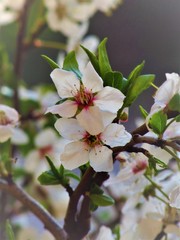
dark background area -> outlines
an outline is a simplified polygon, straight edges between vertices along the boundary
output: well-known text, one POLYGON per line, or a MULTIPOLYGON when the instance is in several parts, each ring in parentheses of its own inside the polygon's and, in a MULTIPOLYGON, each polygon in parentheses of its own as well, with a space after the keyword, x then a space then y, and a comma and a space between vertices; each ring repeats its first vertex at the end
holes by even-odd
MULTIPOLYGON (((124 0, 124 2, 119 8, 114 11, 112 16, 108 17, 101 13, 96 14, 91 20, 88 34, 96 34, 101 40, 105 37, 108 37, 107 47, 109 56, 113 69, 122 72, 126 78, 133 68, 144 60, 146 61, 143 73, 147 74, 151 73, 156 75, 155 84, 160 85, 165 79, 165 73, 180 72, 180 0, 124 0)), ((42 59, 41 54, 47 55, 56 61, 57 54, 57 50, 39 49, 32 49, 25 60, 25 67, 23 71, 23 77, 29 86, 33 86, 42 83, 50 83, 52 82, 49 76, 51 70, 45 61, 42 59)), ((143 105, 148 111, 153 102, 152 95, 154 93, 154 89, 152 88, 145 91, 136 101, 135 106, 130 108, 131 118, 139 115, 139 104, 143 105)), ((15 42, 13 39, 13 27, 12 25, 7 28, 1 30, 0 39, 6 42, 8 51, 11 53, 15 46, 15 42)), ((42 39, 52 39, 61 41, 58 34, 47 31, 46 30, 43 34, 42 39)))

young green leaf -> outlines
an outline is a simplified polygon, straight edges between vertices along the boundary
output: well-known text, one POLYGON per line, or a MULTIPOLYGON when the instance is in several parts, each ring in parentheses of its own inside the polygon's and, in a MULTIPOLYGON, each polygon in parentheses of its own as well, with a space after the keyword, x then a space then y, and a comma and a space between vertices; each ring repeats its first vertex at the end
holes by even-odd
POLYGON ((109 86, 119 89, 117 90, 121 90, 122 86, 122 82, 123 76, 120 72, 114 71, 109 71, 111 72, 107 72, 105 75, 103 81, 104 79, 104 86, 109 86))
POLYGON ((112 71, 109 61, 108 54, 107 56, 106 46, 107 38, 106 38, 99 44, 98 49, 98 57, 100 70, 100 74, 103 79, 104 79, 106 73, 112 71))
POLYGON ((147 115, 148 117, 148 112, 140 105, 139 107, 141 114, 144 119, 146 119, 147 115))
POLYGON ((78 63, 76 59, 75 51, 72 51, 68 53, 64 60, 63 67, 64 70, 70 71, 74 72, 77 76, 79 78, 83 77, 82 76, 81 71, 80 73, 78 63))
POLYGON ((164 130, 165 132, 167 121, 167 113, 166 115, 163 111, 159 111, 159 112, 154 113, 151 117, 149 121, 149 125, 151 129, 152 127, 153 132, 159 135, 163 134, 164 130))
POLYGON ((97 73, 100 75, 100 70, 98 60, 94 53, 90 51, 86 48, 83 46, 80 47, 85 51, 89 58, 89 59, 97 73))
POLYGON ((180 113, 179 115, 175 117, 176 121, 176 122, 180 122, 180 113))
POLYGON ((57 168, 56 168, 51 160, 47 155, 46 158, 46 159, 50 167, 52 172, 56 178, 62 178, 62 177, 59 172, 57 168))
POLYGON ((90 194, 90 198, 92 202, 96 205, 101 206, 109 206, 114 204, 114 200, 109 196, 100 194, 90 194))
POLYGON ((6 232, 8 239, 9 240, 15 240, 15 236, 11 225, 8 219, 6 222, 6 232))
POLYGON ((56 177, 52 171, 53 170, 51 170, 43 172, 38 178, 38 182, 39 180, 40 184, 45 185, 55 185, 62 184, 62 181, 58 178, 56 177))
POLYGON ((154 81, 155 77, 155 75, 150 74, 148 75, 143 75, 139 76, 135 79, 133 81, 128 89, 126 97, 124 103, 123 107, 129 107, 143 91, 150 87, 152 82, 154 81))
POLYGON ((180 94, 177 93, 177 95, 176 93, 170 101, 168 105, 169 110, 173 111, 177 111, 180 112, 180 94))
POLYGON ((56 68, 59 68, 59 65, 50 58, 49 57, 45 55, 40 55, 43 57, 53 70, 56 68))
POLYGON ((141 73, 144 67, 145 63, 145 61, 143 61, 143 62, 135 67, 129 75, 128 78, 129 84, 131 84, 141 73))

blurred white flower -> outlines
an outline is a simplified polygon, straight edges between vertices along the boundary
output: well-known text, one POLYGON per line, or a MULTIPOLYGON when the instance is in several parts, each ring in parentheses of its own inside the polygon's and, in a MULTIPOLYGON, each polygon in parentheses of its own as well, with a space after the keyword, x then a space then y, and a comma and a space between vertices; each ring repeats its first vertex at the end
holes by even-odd
POLYGON ((0 5, 0 26, 8 24, 14 21, 18 18, 19 13, 22 8, 24 4, 25 0, 18 0, 14 1, 10 0, 1 0, 0 5))
POLYGON ((65 146, 64 151, 61 155, 61 162, 65 168, 71 170, 90 162, 90 164, 96 172, 102 171, 106 171, 108 172, 112 170, 113 166, 112 150, 104 145, 108 145, 112 147, 119 146, 123 146, 131 140, 131 135, 125 130, 124 126, 117 124, 109 124, 100 134, 96 135, 91 135, 83 128, 79 125, 77 119, 71 119, 59 118, 55 124, 56 128, 63 137, 69 140, 74 140, 65 146))
POLYGON ((29 172, 33 173, 36 179, 43 171, 45 171, 50 168, 49 167, 45 158, 47 155, 53 160, 54 164, 60 166, 61 162, 60 161, 60 155, 63 151, 65 146, 69 141, 57 136, 56 132, 52 129, 51 128, 47 128, 38 133, 34 140, 36 148, 29 152, 25 159, 24 166, 25 169, 29 172))
POLYGON ((114 239, 111 229, 105 226, 101 226, 98 234, 96 238, 94 239, 97 240, 114 240, 114 239))
POLYGON ((19 119, 19 115, 17 111, 15 109, 5 105, 0 104, 0 142, 4 142, 11 138, 13 134, 13 129, 18 123, 19 119))
MULTIPOLYGON (((97 36, 93 35, 89 35, 87 36, 81 40, 82 39, 72 38, 68 38, 66 49, 66 52, 71 52, 69 51, 75 50, 76 54, 76 58, 79 66, 80 71, 84 71, 83 70, 87 64, 89 59, 88 58, 87 54, 85 52, 80 46, 81 45, 83 46, 92 52, 95 53, 97 49, 99 42, 99 40, 97 36)), ((64 53, 60 52, 57 60, 58 65, 62 67, 65 55, 64 53)))
POLYGON ((169 198, 170 206, 173 207, 180 209, 180 186, 175 186, 177 187, 173 188, 169 195, 169 198))
POLYGON ((74 0, 68 0, 70 1, 62 0, 54 0, 48 1, 50 0, 44 0, 44 3, 47 9, 47 21, 50 28, 54 31, 58 31, 62 32, 65 36, 70 37, 76 37, 80 38, 80 36, 83 36, 86 32, 88 27, 88 23, 87 20, 91 14, 91 10, 90 8, 86 8, 86 12, 84 8, 76 10, 76 8, 80 6, 79 5, 78 1, 74 0))

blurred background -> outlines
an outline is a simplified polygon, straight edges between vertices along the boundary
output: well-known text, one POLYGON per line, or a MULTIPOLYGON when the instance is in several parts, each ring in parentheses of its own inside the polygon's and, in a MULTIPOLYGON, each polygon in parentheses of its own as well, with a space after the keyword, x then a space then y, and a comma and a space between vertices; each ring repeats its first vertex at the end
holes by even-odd
MULTIPOLYGON (((145 60, 144 74, 152 73, 156 75, 155 84, 160 85, 165 79, 165 73, 180 72, 180 31, 179 27, 180 15, 180 0, 124 0, 123 4, 113 12, 112 16, 108 17, 99 11, 91 20, 88 34, 96 34, 101 40, 106 36, 108 39, 107 46, 108 52, 113 69, 121 72, 126 77, 135 66, 145 60)), ((42 59, 41 54, 47 55, 56 61, 58 51, 44 48, 32 49, 24 60, 25 60, 25 66, 23 70, 23 77, 29 86, 33 86, 39 83, 51 83, 51 80, 49 76, 51 70, 45 61, 42 59)), ((17 25, 11 24, 0 31, 0 40, 6 42, 7 49, 10 53, 14 49, 15 43, 13 39, 13 33, 17 25)), ((130 110, 133 117, 137 115, 138 107, 141 103, 148 111, 153 101, 152 97, 151 97, 155 90, 151 88, 136 100, 136 107, 130 110)), ((51 39, 58 41, 62 41, 62 35, 45 29, 41 37, 46 40, 51 39)), ((36 10, 34 7, 34 11, 31 15, 35 14, 36 10)))

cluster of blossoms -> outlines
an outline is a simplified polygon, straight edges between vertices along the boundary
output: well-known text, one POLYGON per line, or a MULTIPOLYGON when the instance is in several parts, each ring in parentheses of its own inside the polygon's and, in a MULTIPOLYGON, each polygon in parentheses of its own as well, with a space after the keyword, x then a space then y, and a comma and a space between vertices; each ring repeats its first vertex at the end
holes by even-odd
POLYGON ((111 171, 113 167, 113 162, 112 151, 109 147, 123 146, 130 141, 131 136, 122 125, 116 123, 112 123, 117 116, 117 112, 123 104, 124 96, 121 91, 118 90, 109 86, 103 87, 103 81, 97 73, 90 62, 89 62, 82 73, 80 78, 73 72, 55 68, 51 74, 51 77, 55 85, 61 99, 61 103, 48 108, 46 113, 50 112, 54 114, 58 114, 61 118, 55 123, 55 127, 60 134, 65 138, 72 141, 72 142, 66 145, 64 151, 61 155, 61 161, 65 168, 71 170, 89 162, 95 171, 111 171))

